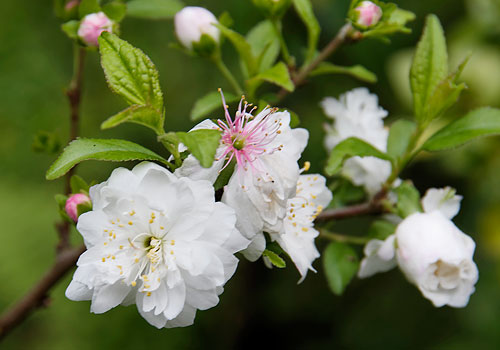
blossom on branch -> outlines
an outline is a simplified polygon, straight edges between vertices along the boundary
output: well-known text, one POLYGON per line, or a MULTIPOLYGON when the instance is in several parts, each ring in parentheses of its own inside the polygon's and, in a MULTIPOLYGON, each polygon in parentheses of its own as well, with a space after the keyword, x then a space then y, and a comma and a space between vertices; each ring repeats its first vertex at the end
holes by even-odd
POLYGON ((215 202, 213 186, 206 180, 195 181, 187 178, 179 178, 160 166, 144 161, 131 171, 124 168, 115 169, 108 180, 90 189, 90 196, 94 205, 93 210, 80 216, 77 227, 84 239, 87 249, 78 260, 78 267, 66 292, 68 298, 74 300, 92 300, 91 312, 102 313, 118 305, 137 304, 138 311, 149 323, 159 328, 192 325, 197 310, 203 310, 216 306, 224 285, 236 270, 238 260, 233 254, 245 248, 249 243, 235 228, 236 215, 226 204, 215 202))
POLYGON ((98 46, 98 39, 102 32, 107 31, 112 33, 114 22, 109 19, 103 12, 99 12, 86 15, 82 20, 80 26, 78 30, 78 35, 83 42, 87 45, 92 46, 98 46))

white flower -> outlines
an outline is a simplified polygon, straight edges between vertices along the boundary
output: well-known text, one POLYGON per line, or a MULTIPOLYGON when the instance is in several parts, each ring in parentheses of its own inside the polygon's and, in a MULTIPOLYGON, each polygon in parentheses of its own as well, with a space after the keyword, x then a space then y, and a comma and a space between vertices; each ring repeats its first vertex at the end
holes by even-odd
MULTIPOLYGON (((242 100, 234 118, 230 117, 224 99, 225 121, 219 120, 217 125, 209 121, 202 122, 196 128, 217 128, 222 131, 221 145, 217 151, 217 158, 211 168, 203 170, 203 177, 213 182, 223 167, 227 166, 232 161, 236 162, 235 170, 224 190, 222 201, 231 207, 236 211, 237 219, 236 227, 244 236, 252 241, 249 246, 243 253, 247 259, 254 261, 258 259, 265 248, 264 230, 278 231, 286 213, 287 200, 295 196, 297 182, 300 172, 297 162, 307 143, 308 131, 300 128, 290 129, 290 114, 286 112, 278 112, 274 109, 266 108, 254 117, 251 113, 253 109, 247 112, 248 104, 242 100)), ((201 166, 195 158, 188 158, 176 172, 192 178, 200 174, 201 166)))
POLYGON ((249 242, 241 236, 235 228, 236 217, 232 209, 220 202, 215 202, 213 188, 208 181, 194 181, 187 178, 179 178, 154 163, 143 162, 130 171, 123 168, 115 169, 107 181, 91 188, 89 193, 93 203, 93 210, 80 216, 77 227, 84 239, 87 249, 78 260, 78 267, 66 292, 68 298, 74 300, 92 300, 91 312, 102 313, 120 304, 125 305, 136 303, 139 313, 151 324, 159 328, 192 325, 197 309, 204 310, 215 306, 226 282, 233 275, 238 262, 233 253, 245 248, 249 242))
POLYGON ((387 271, 397 265, 403 271, 410 282, 416 285, 425 297, 432 301, 437 308, 446 305, 457 307, 463 307, 467 305, 470 296, 474 291, 474 286, 478 279, 478 270, 472 259, 475 247, 474 241, 455 226, 450 219, 458 212, 461 196, 456 196, 454 190, 448 187, 443 189, 430 189, 422 200, 425 213, 414 213, 403 220, 397 227, 396 232, 384 241, 372 240, 365 246, 365 257, 362 262, 358 275, 361 279, 379 272, 387 271))
POLYGON ((97 13, 93 13, 85 16, 82 20, 78 30, 78 35, 84 43, 90 46, 98 46, 98 39, 101 33, 105 31, 112 32, 114 22, 109 19, 102 11, 97 13))
POLYGON ((272 240, 277 241, 280 246, 290 257, 296 266, 301 275, 299 283, 303 281, 309 269, 310 270, 316 272, 311 263, 320 256, 314 242, 319 233, 314 227, 313 221, 322 210, 325 207, 329 204, 332 198, 332 194, 325 185, 326 181, 323 176, 316 174, 310 174, 308 175, 301 175, 297 184, 296 196, 287 201, 287 210, 286 217, 280 231, 276 232, 269 232, 272 240))
MULTIPOLYGON (((382 151, 386 152, 388 132, 384 127, 383 118, 387 117, 387 112, 378 105, 378 99, 376 95, 372 94, 365 88, 357 88, 342 95, 337 99, 330 97, 324 99, 321 104, 326 115, 334 120, 334 124, 326 126, 327 135, 325 139, 325 147, 330 151, 340 142, 350 137, 356 137, 365 141, 382 151)), ((364 186, 367 192, 372 195, 379 191, 382 185, 390 175, 391 169, 390 162, 373 157, 354 157, 347 160, 344 164, 342 174, 348 178, 355 184, 359 186, 364 186)))
POLYGON ((219 42, 220 32, 218 28, 214 24, 218 23, 217 19, 211 12, 204 8, 192 6, 184 7, 184 8, 176 14, 174 19, 175 31, 177 37, 184 47, 188 49, 193 49, 193 43, 200 43, 201 36, 205 34, 212 38, 217 43, 219 42))

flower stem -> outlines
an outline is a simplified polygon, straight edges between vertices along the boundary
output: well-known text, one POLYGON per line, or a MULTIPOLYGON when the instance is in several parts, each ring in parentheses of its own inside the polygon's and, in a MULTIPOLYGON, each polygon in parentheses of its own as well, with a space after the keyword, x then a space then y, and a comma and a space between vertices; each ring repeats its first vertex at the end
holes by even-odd
POLYGON ((336 233, 333 233, 323 229, 319 229, 320 233, 319 237, 330 241, 348 243, 362 245, 366 244, 370 239, 366 237, 358 237, 348 236, 336 233))
POLYGON ((237 95, 243 95, 243 90, 233 75, 224 63, 221 58, 219 54, 212 59, 212 60, 222 74, 230 84, 237 95))

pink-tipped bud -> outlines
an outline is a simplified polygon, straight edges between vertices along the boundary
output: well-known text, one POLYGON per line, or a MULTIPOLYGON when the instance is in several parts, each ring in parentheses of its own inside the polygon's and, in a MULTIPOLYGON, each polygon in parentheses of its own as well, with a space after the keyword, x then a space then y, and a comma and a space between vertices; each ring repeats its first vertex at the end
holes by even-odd
POLYGON ((112 32, 114 22, 109 19, 103 12, 99 12, 86 15, 82 20, 80 26, 78 30, 78 35, 82 41, 86 44, 90 46, 98 46, 98 38, 103 31, 112 32))
POLYGON ((360 5, 355 8, 356 13, 357 11, 358 17, 356 23, 361 26, 370 27, 376 25, 382 17, 382 11, 380 7, 370 1, 363 1, 360 5))
POLYGON ((65 10, 68 12, 72 10, 78 6, 79 4, 79 0, 71 0, 67 2, 65 6, 65 10))
POLYGON ((91 207, 91 203, 90 199, 87 195, 79 193, 78 194, 74 194, 69 197, 66 202, 65 206, 65 210, 68 215, 73 221, 77 222, 79 214, 78 211, 78 206, 82 204, 91 207))

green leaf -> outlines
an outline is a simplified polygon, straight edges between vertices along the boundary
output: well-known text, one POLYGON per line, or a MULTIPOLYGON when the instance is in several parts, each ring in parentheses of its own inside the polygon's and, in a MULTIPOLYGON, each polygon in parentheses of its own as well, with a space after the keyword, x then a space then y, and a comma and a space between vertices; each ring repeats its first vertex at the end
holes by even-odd
POLYGON ((308 45, 304 65, 306 65, 311 62, 314 58, 316 54, 317 45, 320 33, 320 27, 319 23, 314 14, 312 4, 310 0, 293 0, 293 4, 295 9, 306 26, 308 34, 308 45))
POLYGON ((261 84, 265 81, 272 83, 283 88, 288 91, 294 91, 294 85, 292 81, 287 67, 285 63, 280 62, 271 68, 265 71, 260 73, 253 78, 248 81, 248 88, 249 94, 253 94, 261 84))
POLYGON ((56 194, 54 198, 55 198, 56 202, 57 202, 58 208, 64 210, 65 205, 68 198, 68 196, 61 194, 56 194))
POLYGON ((355 78, 369 83, 373 83, 377 82, 377 78, 375 74, 368 70, 364 67, 360 65, 356 65, 347 67, 335 65, 328 62, 323 62, 314 70, 309 74, 312 76, 327 74, 346 74, 351 76, 355 78))
POLYGON ((101 11, 101 9, 99 5, 99 0, 82 0, 80 3, 78 11, 79 13, 79 17, 82 18, 87 15, 89 14, 96 13, 101 11))
POLYGON ((458 147, 476 138, 481 137, 500 134, 500 109, 484 107, 472 111, 462 118, 454 121, 440 130, 424 143, 422 149, 429 151, 439 151, 458 147))
POLYGON ((222 12, 217 21, 226 27, 230 28, 234 23, 234 21, 229 12, 227 11, 222 12))
POLYGON ((82 193, 82 192, 88 194, 89 188, 90 187, 86 182, 84 179, 77 175, 73 175, 70 180, 71 193, 73 194, 82 193))
POLYGON ((80 25, 80 21, 76 20, 71 20, 61 25, 61 27, 64 33, 71 39, 75 39, 79 38, 77 33, 80 25))
POLYGON ((371 225, 368 232, 368 237, 372 239, 384 240, 395 232, 397 226, 393 223, 385 220, 375 220, 371 225))
POLYGON ((247 71, 250 77, 252 77, 258 72, 257 62, 252 52, 252 48, 246 39, 240 34, 220 24, 215 25, 220 29, 223 36, 230 40, 233 45, 237 51, 246 67, 246 71, 247 71))
POLYGON ((236 166, 236 161, 233 159, 220 173, 216 180, 214 184, 214 188, 216 191, 223 188, 223 187, 227 185, 231 177, 234 172, 235 164, 236 166))
POLYGON ((72 167, 81 162, 87 160, 121 161, 138 160, 153 160, 162 162, 166 164, 168 163, 164 158, 144 147, 129 141, 114 139, 89 139, 81 138, 71 142, 63 151, 56 161, 51 165, 46 174, 47 180, 52 180, 62 176, 69 171, 72 167))
POLYGON ((438 18, 434 15, 428 15, 423 34, 417 46, 410 72, 410 82, 413 95, 414 105, 414 110, 417 121, 425 126, 430 121, 432 116, 426 115, 426 107, 439 84, 445 79, 448 74, 448 61, 445 37, 444 33, 438 18))
POLYGON ((345 160, 352 157, 357 156, 363 157, 367 156, 371 156, 386 160, 392 161, 392 158, 388 155, 362 140, 354 137, 351 137, 339 143, 331 152, 326 165, 325 171, 328 176, 332 176, 336 174, 340 171, 345 160))
POLYGON ((348 179, 344 178, 340 178, 336 181, 332 182, 329 188, 332 192, 333 197, 329 207, 335 208, 339 208, 344 207, 351 204, 359 203, 365 199, 366 193, 363 187, 352 184, 348 179))
POLYGON ((247 35, 247 40, 251 47, 253 56, 257 58, 258 70, 260 72, 264 71, 273 66, 280 52, 280 43, 273 26, 272 22, 268 20, 264 20, 250 30, 247 35))
POLYGON ((410 181, 405 181, 399 186, 394 190, 398 198, 397 205, 398 215, 404 218, 416 212, 421 212, 423 211, 420 200, 420 195, 418 191, 410 181))
POLYGON ((323 254, 323 264, 328 284, 332 292, 337 295, 341 295, 344 291, 346 287, 355 275, 359 267, 359 260, 357 255, 353 248, 344 243, 338 242, 333 242, 328 245, 323 254))
POLYGON ((284 268, 286 267, 286 263, 279 255, 272 251, 267 249, 265 249, 262 255, 265 257, 267 257, 272 264, 274 266, 278 268, 284 268))
POLYGON ((164 147, 173 155, 175 159, 175 163, 176 167, 178 167, 182 165, 181 154, 179 151, 179 145, 181 141, 175 132, 169 132, 158 136, 158 141, 161 142, 164 147))
MULTIPOLYGON (((205 117, 212 112, 218 108, 222 107, 222 103, 221 96, 219 92, 212 92, 197 100, 192 109, 190 115, 191 120, 195 121, 205 117)), ((224 93, 224 96, 227 103, 231 103, 236 101, 240 98, 230 93, 224 93)))
POLYGON ((125 122, 130 122, 142 125, 150 128, 154 130, 157 134, 161 134, 163 131, 163 125, 164 121, 163 114, 149 106, 145 105, 133 105, 113 116, 109 118, 101 124, 101 129, 108 129, 116 126, 121 124, 125 122))
POLYGON ((183 2, 179 0, 132 0, 127 3, 127 16, 148 19, 168 19, 173 17, 177 12, 181 10, 184 6, 183 2))
POLYGON ((187 132, 177 132, 176 134, 181 141, 198 160, 203 167, 208 168, 210 167, 215 159, 216 150, 218 148, 221 135, 221 131, 217 130, 200 129, 187 132))
POLYGON ((118 1, 113 1, 102 6, 102 10, 106 15, 107 17, 116 22, 121 22, 125 16, 126 15, 127 7, 125 4, 118 1))
POLYGON ((152 61, 141 51, 115 35, 108 32, 103 32, 99 38, 99 48, 101 55, 101 63, 105 73, 109 86, 113 91, 121 96, 131 105, 146 105, 151 106, 160 112, 163 112, 163 95, 160 88, 158 72, 152 61))
POLYGON ((300 119, 298 115, 294 112, 288 109, 285 109, 289 112, 290 116, 290 128, 295 128, 299 126, 300 124, 300 119))
POLYGON ((397 121, 392 124, 390 130, 387 143, 387 154, 394 158, 394 159, 398 159, 404 155, 407 150, 412 137, 416 130, 416 124, 411 121, 401 119, 397 121))

